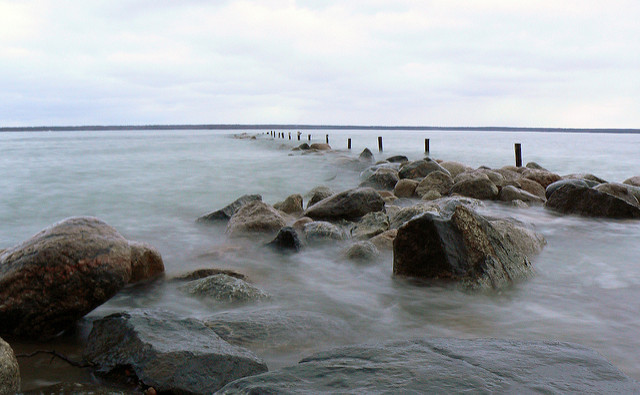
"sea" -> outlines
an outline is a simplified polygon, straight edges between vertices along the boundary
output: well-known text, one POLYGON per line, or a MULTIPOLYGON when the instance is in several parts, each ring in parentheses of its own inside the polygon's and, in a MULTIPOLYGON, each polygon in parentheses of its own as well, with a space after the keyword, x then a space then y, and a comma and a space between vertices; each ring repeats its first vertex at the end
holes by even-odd
MULTIPOLYGON (((559 215, 539 206, 520 208, 497 202, 484 202, 481 213, 498 217, 511 217, 531 224, 548 240, 544 251, 533 259, 535 275, 500 291, 469 292, 448 284, 426 284, 393 277, 391 251, 370 262, 356 263, 343 258, 347 242, 309 246, 297 254, 283 255, 262 248, 263 239, 239 241, 226 237, 224 224, 207 226, 195 222, 197 217, 223 207, 244 194, 259 194, 271 205, 294 193, 304 195, 321 184, 340 192, 360 184, 360 171, 344 164, 368 147, 378 161, 394 155, 405 155, 413 160, 425 157, 424 140, 429 138, 431 158, 458 161, 475 168, 482 166, 497 168, 514 164, 514 143, 521 143, 523 162, 535 162, 557 174, 590 173, 614 183, 640 174, 640 134, 467 131, 361 130, 301 130, 300 142, 296 130, 276 131, 276 139, 265 130, 155 130, 123 131, 24 132, 0 133, 0 248, 11 247, 56 222, 72 216, 96 216, 117 229, 125 238, 149 243, 161 251, 168 278, 200 268, 228 268, 248 276, 252 283, 273 296, 268 302, 233 304, 191 298, 180 291, 176 281, 160 281, 128 287, 88 315, 75 329, 48 343, 8 339, 17 354, 52 348, 78 360, 93 320, 108 314, 137 308, 165 310, 184 317, 206 318, 219 312, 310 312, 341 328, 294 339, 288 344, 253 344, 250 348, 273 369, 292 364, 314 352, 348 344, 383 342, 420 337, 497 338, 573 342, 592 348, 634 379, 640 379, 640 221, 595 219, 559 215), (331 144, 333 152, 309 154, 291 149, 307 141, 331 144), (383 152, 378 151, 378 136, 383 138, 383 152), (235 138, 240 132, 257 138, 235 138), (353 148, 346 149, 349 137, 353 148)), ((98 382, 90 369, 75 368, 49 355, 19 358, 24 391, 63 381, 98 382)))

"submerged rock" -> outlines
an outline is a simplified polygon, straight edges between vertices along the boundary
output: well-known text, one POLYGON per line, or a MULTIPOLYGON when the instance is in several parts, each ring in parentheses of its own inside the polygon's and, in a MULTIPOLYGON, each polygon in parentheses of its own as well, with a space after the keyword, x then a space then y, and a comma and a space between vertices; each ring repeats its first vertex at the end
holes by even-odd
POLYGON ((403 163, 403 164, 399 172, 399 177, 402 179, 406 178, 413 179, 421 179, 425 177, 430 173, 434 171, 440 171, 446 174, 450 173, 436 162, 428 158, 426 159, 403 163))
POLYGON ((114 314, 94 322, 84 353, 84 359, 98 366, 99 372, 105 374, 116 370, 121 367, 129 367, 143 384, 153 387, 157 392, 186 393, 213 393, 226 384, 240 378, 266 372, 268 367, 249 350, 227 343, 201 321, 181 318, 166 312, 135 311, 114 314))
POLYGON ((70 327, 80 318, 108 300, 132 280, 132 271, 135 275, 134 280, 142 279, 151 274, 156 275, 164 270, 161 258, 156 250, 142 243, 130 243, 112 227, 97 218, 89 217, 73 217, 52 225, 21 244, 0 253, 0 332, 43 338, 49 338, 70 327))
POLYGON ((218 274, 191 281, 181 286, 179 289, 188 294, 203 298, 209 298, 224 302, 242 302, 266 300, 270 298, 269 294, 239 278, 223 274, 218 274))
POLYGON ((288 214, 292 214, 299 213, 303 211, 303 200, 302 196, 298 194, 294 194, 287 197, 284 201, 274 204, 274 208, 288 214))
POLYGON ((640 383, 628 377, 593 350, 574 344, 549 341, 529 341, 486 339, 425 338, 370 345, 359 345, 339 348, 314 354, 301 360, 299 364, 256 376, 248 377, 229 384, 221 390, 219 394, 332 393, 417 393, 600 393, 640 393, 640 383))
POLYGON ((500 191, 498 196, 498 200, 510 202, 509 201, 519 200, 525 202, 534 203, 538 203, 542 204, 545 200, 539 197, 521 189, 511 185, 508 185, 503 187, 500 191))
POLYGON ((371 188, 356 188, 333 195, 317 203, 305 211, 303 215, 315 219, 333 220, 348 219, 356 219, 361 217, 370 212, 383 211, 385 202, 378 192, 371 188))
POLYGON ((486 200, 492 200, 497 198, 499 191, 498 187, 487 177, 477 177, 479 178, 468 179, 457 182, 451 187, 450 192, 452 194, 456 194, 477 199, 486 200))
POLYGON ((17 394, 20 390, 20 375, 18 362, 12 349, 9 344, 0 338, 0 394, 17 394))
POLYGON ((328 187, 324 186, 319 186, 314 188, 308 193, 309 199, 307 204, 307 208, 324 199, 333 195, 334 195, 334 191, 328 187))
POLYGON ((284 218, 276 209, 260 201, 253 201, 241 207, 231 218, 227 226, 226 233, 232 237, 241 236, 253 233, 274 233, 286 225, 284 218))
POLYGON ((363 162, 367 162, 371 163, 374 161, 374 157, 371 151, 367 148, 366 148, 360 153, 359 158, 359 160, 363 162))
POLYGON ((322 151, 326 151, 331 150, 331 146, 329 144, 323 143, 312 143, 309 147, 309 149, 313 150, 322 151))
POLYGON ((396 184, 393 191, 394 195, 400 198, 409 198, 414 196, 417 187, 419 183, 418 181, 411 179, 400 179, 396 184))
POLYGON ((227 221, 243 206, 254 201, 262 201, 262 196, 258 194, 250 194, 242 196, 230 204, 221 209, 202 216, 197 219, 197 222, 203 223, 219 221, 227 221))
POLYGON ((368 239, 377 235, 389 229, 389 217, 383 212, 375 212, 364 215, 362 219, 351 228, 351 237, 359 239, 368 239))
POLYGON ((266 244, 269 247, 282 251, 292 251, 297 252, 302 248, 302 244, 295 229, 292 227, 283 227, 278 233, 274 240, 266 244))
POLYGON ((626 201, 615 196, 590 188, 570 183, 566 183, 553 192, 546 202, 545 207, 564 214, 575 214, 590 217, 599 217, 623 219, 628 218, 640 218, 640 207, 629 203, 626 201))
POLYGON ((330 222, 322 221, 315 221, 304 225, 303 233, 307 242, 314 242, 334 240, 344 240, 346 237, 345 233, 338 227, 330 222))
POLYGON ((379 256, 379 252, 375 244, 369 241, 359 241, 350 246, 345 252, 346 258, 353 261, 357 261, 361 262, 370 261, 378 257, 379 256))
POLYGON ((190 281, 199 279, 219 274, 223 274, 243 280, 247 280, 246 276, 243 274, 235 272, 231 270, 226 269, 208 268, 202 268, 183 274, 179 275, 173 278, 174 280, 183 281, 190 281))
POLYGON ((394 169, 382 167, 376 170, 373 174, 360 184, 361 187, 372 187, 377 189, 390 190, 394 189, 395 186, 399 179, 398 172, 394 169))
POLYGON ((415 189, 415 193, 421 198, 429 192, 433 190, 437 192, 441 195, 446 195, 454 184, 452 177, 448 174, 444 173, 440 171, 433 171, 424 178, 415 189))

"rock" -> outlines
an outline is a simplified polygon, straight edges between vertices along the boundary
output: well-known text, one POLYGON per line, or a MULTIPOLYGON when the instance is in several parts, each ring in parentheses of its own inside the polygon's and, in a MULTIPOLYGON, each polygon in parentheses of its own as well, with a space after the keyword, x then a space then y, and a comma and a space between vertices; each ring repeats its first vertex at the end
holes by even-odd
POLYGON ((396 275, 455 281, 468 288, 479 289, 501 288, 532 273, 532 266, 527 256, 512 243, 501 235, 488 220, 463 205, 457 205, 450 216, 445 217, 430 213, 426 213, 409 221, 399 228, 394 243, 393 273, 396 275))
POLYGON ((579 345, 550 341, 531 341, 487 339, 423 338, 370 345, 357 345, 337 348, 309 356, 301 360, 298 364, 267 373, 238 380, 225 386, 218 394, 342 393, 365 394, 396 394, 400 393, 425 394, 496 393, 640 393, 640 383, 628 377, 596 352, 579 345))
POLYGON ((18 362, 10 345, 2 339, 0 337, 0 394, 17 394, 20 390, 20 375, 18 362))
POLYGON ((329 187, 323 186, 318 186, 311 190, 308 194, 309 198, 307 208, 324 199, 335 194, 329 187))
POLYGON ((640 187, 640 176, 633 176, 635 177, 631 177, 623 181, 624 184, 640 187))
MULTIPOLYGON (((89 217, 74 217, 59 222, 40 232, 24 242, 3 252, 0 256, 0 332, 23 336, 49 338, 70 327, 80 318, 111 298, 131 280, 132 270, 132 245, 113 228, 97 218, 89 217)), ((135 249, 143 245, 134 243, 135 249)))
POLYGON ((503 187, 500 191, 498 196, 498 200, 510 202, 509 201, 519 200, 524 202, 537 203, 544 203, 545 200, 537 196, 511 185, 508 185, 503 187))
POLYGON ((361 220, 352 227, 350 232, 352 237, 358 239, 368 239, 377 235, 389 229, 389 219, 384 212, 374 212, 363 216, 361 220))
POLYGON ((431 201, 436 200, 441 198, 443 196, 436 190, 428 190, 421 198, 421 200, 426 201, 431 201))
POLYGON ((396 170, 390 168, 386 168, 382 167, 377 169, 373 174, 360 184, 360 187, 372 187, 376 189, 390 190, 394 189, 395 186, 399 179, 398 174, 396 170))
POLYGON ((480 178, 470 179, 458 182, 451 187, 450 194, 456 194, 477 199, 492 200, 497 198, 499 191, 496 185, 491 181, 487 178, 480 178))
POLYGON ((323 143, 314 143, 309 146, 309 149, 314 150, 322 151, 326 151, 331 150, 331 146, 329 144, 323 143))
POLYGON ((222 338, 229 343, 255 349, 281 350, 289 352, 294 346, 296 350, 302 348, 316 348, 319 339, 331 340, 338 336, 342 337, 350 333, 351 329, 345 321, 317 313, 304 311, 288 311, 273 309, 261 309, 248 311, 230 311, 218 313, 205 319, 205 325, 212 329, 222 338))
POLYGON ((475 172, 483 174, 485 174, 495 185, 500 187, 505 185, 506 181, 503 175, 500 173, 490 169, 477 169, 479 170, 475 170, 475 172))
POLYGON ((542 167, 542 166, 535 162, 528 162, 525 166, 526 168, 533 169, 548 171, 548 170, 542 167))
POLYGON ((395 155, 397 156, 393 156, 386 159, 387 162, 394 163, 402 163, 407 162, 409 161, 408 157, 407 157, 403 155, 395 155))
POLYGON ((393 194, 400 198, 404 197, 409 198, 414 196, 416 187, 419 185, 418 181, 411 179, 402 179, 397 182, 394 188, 393 194))
POLYGON ((392 163, 386 162, 378 163, 374 165, 368 167, 361 172, 359 176, 362 181, 365 181, 373 175, 377 170, 382 169, 389 169, 394 170, 397 172, 399 168, 399 164, 392 163))
POLYGON ((347 259, 361 262, 370 261, 378 257, 380 253, 377 248, 372 242, 368 241, 359 241, 350 246, 345 252, 345 255, 347 259))
POLYGON ((292 224, 292 226, 296 231, 301 232, 304 230, 304 226, 309 223, 313 222, 313 219, 312 219, 308 217, 301 217, 292 224))
POLYGON ((335 225, 325 221, 315 221, 305 225, 303 231, 306 241, 311 242, 334 240, 344 240, 346 237, 343 231, 335 225))
POLYGON ((203 223, 219 221, 226 221, 230 219, 241 207, 249 203, 256 201, 262 201, 262 196, 257 194, 251 195, 244 195, 222 209, 213 212, 200 217, 197 220, 197 222, 203 223))
POLYGON ((275 249, 281 251, 290 251, 297 252, 302 248, 302 244, 295 229, 292 227, 283 227, 278 233, 275 239, 267 244, 267 246, 275 249))
POLYGON ((563 176, 562 179, 581 179, 586 181, 589 186, 589 187, 593 187, 597 185, 602 183, 606 183, 607 181, 601 178, 589 173, 573 173, 575 174, 571 174, 563 176))
POLYGON ((357 219, 370 212, 383 211, 385 203, 380 194, 371 188, 356 188, 339 193, 322 200, 306 210, 304 215, 314 219, 336 220, 343 219, 357 219))
POLYGON ((232 237, 242 236, 253 233, 274 233, 286 225, 286 222, 281 214, 274 208, 260 201, 254 201, 243 206, 232 216, 227 225, 226 233, 232 237))
POLYGON ((188 393, 213 393, 229 382, 248 376, 259 374, 268 371, 265 363, 248 350, 228 343, 222 339, 202 322, 194 319, 183 319, 166 312, 134 311, 113 314, 94 322, 84 353, 85 360, 97 365, 101 373, 105 374, 127 365, 144 385, 153 387, 157 392, 188 393))
POLYGON ((446 174, 450 173, 436 162, 428 158, 426 159, 403 163, 399 172, 399 177, 402 179, 406 178, 413 179, 420 179, 426 177, 430 173, 434 171, 440 171, 446 174))
POLYGON ((287 197, 283 202, 279 202, 273 205, 274 208, 288 214, 294 214, 302 212, 304 210, 303 205, 303 200, 302 196, 298 194, 294 194, 287 197))
POLYGON ((594 189, 570 183, 566 183, 554 191, 547 200, 545 207, 564 214, 575 214, 590 217, 600 217, 624 219, 625 218, 640 218, 640 208, 612 195, 598 191, 594 189))
POLYGON ((393 250, 393 241, 397 234, 397 229, 390 229, 374 237, 369 240, 371 242, 375 245, 378 250, 389 250, 389 251, 393 250))
POLYGON ((412 218, 427 212, 431 212, 438 213, 437 208, 431 205, 424 203, 420 203, 415 205, 403 208, 398 211, 394 214, 389 217, 390 221, 389 229, 397 229, 412 218))
POLYGON ((446 195, 454 184, 452 177, 448 174, 438 171, 433 171, 425 177, 419 184, 416 188, 415 193, 421 198, 430 191, 434 190, 441 195, 446 195))
POLYGON ((574 185, 583 188, 590 188, 590 186, 585 180, 581 179, 564 179, 555 182, 546 187, 545 196, 547 199, 557 190, 561 187, 568 184, 574 185))
POLYGON ((617 197, 625 201, 630 204, 637 206, 639 205, 638 200, 640 197, 640 189, 634 187, 626 184, 618 183, 602 183, 594 187, 595 190, 609 194, 617 197))
POLYGON ((465 181, 472 180, 482 179, 485 180, 489 180, 489 176, 485 174, 476 170, 470 170, 462 173, 459 173, 453 180, 454 184, 465 181))
POLYGON ((182 281, 190 281, 200 279, 219 274, 223 274, 243 280, 247 281, 247 277, 244 274, 238 273, 234 271, 226 269, 210 268, 202 268, 177 276, 172 279, 182 281))
POLYGON ((367 148, 366 148, 360 153, 359 158, 359 160, 363 162, 368 162, 372 163, 374 161, 374 157, 371 151, 367 148))
POLYGON ((217 274, 200 279, 191 281, 178 288, 182 291, 190 295, 225 302, 244 302, 265 300, 270 299, 270 295, 258 288, 241 279, 224 274, 217 274))
POLYGON ((440 167, 441 166, 449 172, 451 177, 454 178, 459 174, 469 170, 471 170, 471 168, 459 162, 451 161, 444 161, 440 163, 440 167))
POLYGON ((545 188, 549 185, 561 179, 561 177, 557 174, 544 170, 533 169, 527 168, 522 173, 523 177, 530 179, 537 182, 545 188))
MULTIPOLYGON (((515 171, 503 168, 499 169, 495 169, 494 171, 502 175, 505 180, 505 181, 508 185, 511 182, 518 181, 522 179, 523 179, 520 173, 519 173, 515 171)), ((511 184, 519 187, 521 186, 518 184, 511 184)), ((536 183, 539 187, 541 187, 540 185, 536 183)), ((532 180, 527 180, 530 181, 532 180)))
POLYGON ((546 200, 545 188, 537 182, 526 178, 521 178, 517 181, 518 185, 517 186, 523 190, 541 198, 541 199, 546 200))
POLYGON ((491 224, 500 234, 504 238, 514 245, 516 249, 524 254, 531 259, 542 251, 546 244, 546 240, 543 236, 524 224, 514 220, 502 219, 489 220, 491 224))
POLYGON ((161 255, 156 249, 147 243, 135 242, 129 242, 131 250, 131 277, 128 283, 134 283, 155 278, 164 275, 165 269, 161 255))
POLYGON ((133 394, 133 392, 125 391, 120 389, 110 388, 92 384, 63 382, 60 383, 23 392, 24 395, 65 395, 69 394, 78 395, 118 395, 133 394))

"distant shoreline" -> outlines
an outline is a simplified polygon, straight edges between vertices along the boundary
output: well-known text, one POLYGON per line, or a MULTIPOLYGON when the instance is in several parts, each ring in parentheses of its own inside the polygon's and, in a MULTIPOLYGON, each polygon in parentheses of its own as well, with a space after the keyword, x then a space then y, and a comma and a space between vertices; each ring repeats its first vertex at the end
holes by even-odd
POLYGON ((495 127, 491 126, 473 127, 414 126, 369 126, 347 125, 315 125, 293 124, 195 124, 191 125, 183 124, 175 125, 94 125, 72 126, 43 126, 21 127, 0 127, 0 132, 38 132, 81 131, 162 130, 279 130, 393 130, 416 131, 477 131, 482 132, 486 131, 499 132, 548 132, 571 133, 607 133, 630 134, 640 134, 640 129, 594 128, 553 128, 531 127, 495 127))

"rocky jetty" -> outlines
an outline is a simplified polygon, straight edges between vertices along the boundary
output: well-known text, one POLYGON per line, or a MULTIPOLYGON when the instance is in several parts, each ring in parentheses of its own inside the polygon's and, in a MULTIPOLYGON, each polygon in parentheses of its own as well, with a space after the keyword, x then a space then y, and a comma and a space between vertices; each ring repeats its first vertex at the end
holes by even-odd
POLYGON ((3 251, 0 256, 0 332, 39 338, 49 338, 70 327, 79 319, 108 300, 130 282, 143 280, 165 272, 159 252, 148 245, 128 241, 113 228, 97 218, 89 217, 73 217, 55 224, 15 247, 3 251))

